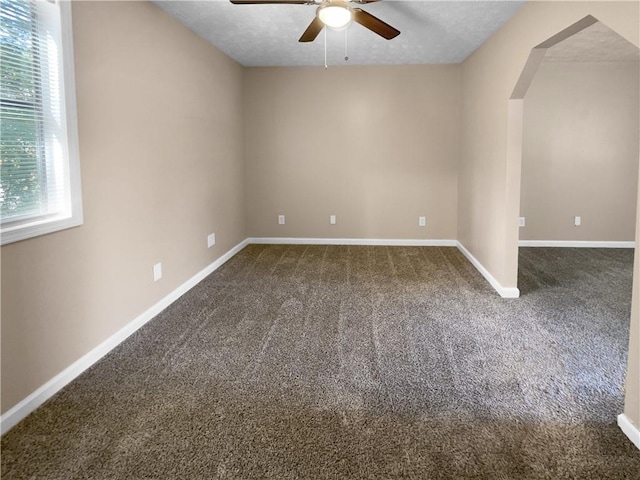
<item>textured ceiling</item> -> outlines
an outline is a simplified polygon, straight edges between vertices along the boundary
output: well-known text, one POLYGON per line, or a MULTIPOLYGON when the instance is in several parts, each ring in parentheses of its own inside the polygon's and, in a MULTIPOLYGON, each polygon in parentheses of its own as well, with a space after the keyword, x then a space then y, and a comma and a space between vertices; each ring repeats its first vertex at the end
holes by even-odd
MULTIPOLYGON (((357 24, 353 24, 343 31, 327 31, 327 56, 329 65, 345 65, 345 36, 348 43, 349 64, 403 64, 460 63, 507 21, 526 2, 522 1, 450 1, 406 1, 387 0, 358 6, 395 27, 403 33, 389 42, 357 24)), ((244 66, 291 66, 324 64, 324 33, 311 43, 299 43, 298 39, 315 16, 316 5, 234 5, 226 0, 187 1, 156 1, 154 3, 244 66)))
POLYGON ((596 22, 592 25, 560 42, 547 50, 543 61, 558 62, 625 62, 640 61, 640 49, 600 22, 596 22))

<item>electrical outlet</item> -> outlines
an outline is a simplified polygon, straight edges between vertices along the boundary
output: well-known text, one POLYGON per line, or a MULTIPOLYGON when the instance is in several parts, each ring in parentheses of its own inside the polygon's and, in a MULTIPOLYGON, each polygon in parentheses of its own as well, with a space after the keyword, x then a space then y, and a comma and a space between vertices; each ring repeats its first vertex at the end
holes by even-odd
POLYGON ((336 223, 336 216, 334 215, 330 215, 330 223, 331 225, 335 225, 336 223))
POLYGON ((574 219, 574 225, 577 226, 581 226, 581 217, 579 216, 575 216, 574 219))
POLYGON ((285 223, 285 215, 279 215, 278 218, 278 222, 280 225, 284 225, 285 223))
POLYGON ((525 217, 519 217, 519 227, 525 227, 525 217))
POLYGON ((215 245, 215 233, 213 233, 207 236, 207 247, 210 248, 214 245, 215 245))
POLYGON ((158 263, 153 266, 153 274, 154 282, 156 282, 162 278, 162 263, 158 263))
POLYGON ((425 227, 426 225, 426 217, 422 216, 420 216, 419 219, 419 226, 421 227, 425 227))

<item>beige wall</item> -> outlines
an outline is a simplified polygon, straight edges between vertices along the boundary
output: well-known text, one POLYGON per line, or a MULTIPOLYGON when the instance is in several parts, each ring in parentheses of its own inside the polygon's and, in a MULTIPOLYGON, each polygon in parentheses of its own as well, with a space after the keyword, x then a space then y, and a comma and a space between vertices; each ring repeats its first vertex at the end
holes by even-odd
POLYGON ((525 96, 520 215, 526 217, 526 226, 520 229, 520 240, 560 240, 633 241, 635 237, 639 144, 639 67, 637 62, 608 62, 586 63, 542 62, 525 96), (582 226, 574 226, 575 215, 581 216, 582 226))
MULTIPOLYGON (((507 161, 507 148, 513 147, 508 140, 509 99, 532 48, 589 14, 595 17, 634 44, 639 46, 639 2, 540 2, 534 1, 526 4, 512 19, 463 63, 462 149, 460 162, 458 238, 504 287, 515 287, 517 280, 517 249, 518 231, 517 220, 520 198, 520 166, 507 161)), ((640 426, 640 393, 637 389, 640 365, 631 363, 640 349, 640 331, 637 307, 631 319, 630 359, 625 410, 635 424, 640 426)), ((634 294, 637 303, 639 270, 636 263, 634 294)))
POLYGON ((250 68, 245 71, 245 99, 248 229, 250 236, 290 237, 455 239, 457 235, 457 166, 459 151, 460 67, 456 65, 321 68, 250 68), (427 228, 418 227, 418 216, 427 216, 427 228), (277 217, 280 213, 286 215, 286 225, 278 225, 277 217), (330 226, 328 217, 334 213, 338 224, 330 226))
POLYGON ((80 151, 85 221, 83 226, 2 247, 2 409, 3 413, 246 237, 244 213, 242 121, 242 68, 149 2, 78 2, 73 5, 74 35, 80 151), (152 265, 162 261, 164 277, 155 284, 152 278, 152 265), (218 245, 207 250, 206 235, 215 231, 218 245))
MULTIPOLYGON (((74 3, 76 64, 85 218, 84 226, 2 247, 2 408, 3 412, 82 356, 246 236, 288 236, 458 238, 504 286, 515 286, 517 267, 517 208, 520 199, 519 168, 506 164, 508 100, 531 48, 589 13, 638 45, 638 2, 531 2, 461 66, 371 67, 348 69, 250 69, 246 71, 151 4, 134 2, 74 3), (165 278, 153 284, 151 266, 161 260, 165 278), (207 251, 205 235, 215 231, 219 245, 207 251), (429 217, 426 230, 416 227, 418 214, 429 217), (278 228, 276 214, 287 214, 287 225, 278 228), (329 228, 327 215, 338 214, 338 225, 329 228), (242 159, 248 162, 246 179, 242 159), (462 104, 459 95, 462 69, 462 104), (245 231, 245 211, 250 227, 245 231)), ((640 426, 640 331, 638 306, 640 267, 636 260, 629 369, 625 412, 640 426)))
MULTIPOLYGON (((636 253, 634 260, 633 295, 632 300, 630 334, 628 364, 625 387, 626 391, 625 402, 625 413, 638 429, 640 429, 640 256, 636 247, 636 253)), ((637 220, 636 239, 640 237, 640 219, 637 220)), ((637 207, 640 211, 640 195, 639 197, 637 207)))

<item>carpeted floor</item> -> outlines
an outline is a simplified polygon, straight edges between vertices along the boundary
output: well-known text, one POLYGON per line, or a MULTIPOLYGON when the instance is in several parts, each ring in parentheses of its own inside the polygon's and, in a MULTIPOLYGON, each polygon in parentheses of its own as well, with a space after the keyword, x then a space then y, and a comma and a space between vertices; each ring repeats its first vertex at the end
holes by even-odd
POLYGON ((501 299, 457 249, 428 247, 276 246, 250 245, 2 438, 2 479, 136 479, 140 478, 221 479, 368 479, 379 478, 454 479, 640 479, 640 453, 615 425, 616 417, 622 410, 631 289, 633 250, 587 249, 520 249, 520 299, 501 299))

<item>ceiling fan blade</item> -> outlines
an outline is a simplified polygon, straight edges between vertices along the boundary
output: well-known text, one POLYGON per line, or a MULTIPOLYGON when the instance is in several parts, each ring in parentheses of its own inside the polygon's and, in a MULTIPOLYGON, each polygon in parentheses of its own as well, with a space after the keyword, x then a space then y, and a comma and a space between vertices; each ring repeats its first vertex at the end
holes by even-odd
POLYGON ((316 2, 312 0, 230 0, 231 3, 239 5, 246 4, 315 4, 316 2))
POLYGON ((299 39, 299 42, 312 42, 318 35, 322 30, 325 24, 316 16, 299 39))
POLYGON ((381 0, 349 0, 354 3, 363 4, 374 3, 379 1, 381 0))
POLYGON ((353 20, 368 29, 388 40, 392 39, 399 35, 401 32, 378 18, 359 8, 353 8, 353 20))

